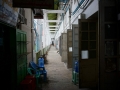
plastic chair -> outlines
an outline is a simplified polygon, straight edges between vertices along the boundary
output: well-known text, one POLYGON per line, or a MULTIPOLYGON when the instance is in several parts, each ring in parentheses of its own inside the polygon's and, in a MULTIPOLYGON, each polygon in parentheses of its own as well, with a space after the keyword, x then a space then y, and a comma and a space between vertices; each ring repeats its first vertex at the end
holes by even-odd
POLYGON ((27 68, 28 73, 33 76, 35 76, 36 80, 36 82, 37 86, 38 86, 40 74, 42 74, 37 70, 36 69, 35 74, 32 73, 32 69, 33 71, 35 70, 31 68, 27 68))
POLYGON ((20 84, 20 90, 32 90, 32 80, 28 80, 27 79, 23 80, 20 84))
POLYGON ((38 60, 38 66, 42 68, 41 72, 43 73, 40 75, 44 75, 44 81, 48 80, 47 79, 47 71, 45 70, 44 63, 44 58, 41 56, 38 60))
POLYGON ((45 67, 41 66, 39 66, 32 61, 29 63, 31 68, 35 70, 34 71, 40 72, 41 73, 39 74, 44 76, 44 81, 48 80, 47 79, 47 70, 46 72, 45 67))
POLYGON ((36 80, 35 76, 28 74, 30 75, 28 75, 24 78, 27 80, 32 80, 32 90, 35 90, 36 88, 37 83, 36 85, 36 80))

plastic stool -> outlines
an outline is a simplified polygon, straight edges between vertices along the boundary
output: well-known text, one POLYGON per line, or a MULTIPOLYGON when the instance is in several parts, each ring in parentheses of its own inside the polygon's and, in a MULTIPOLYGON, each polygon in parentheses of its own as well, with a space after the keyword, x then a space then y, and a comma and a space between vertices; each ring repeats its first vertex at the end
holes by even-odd
POLYGON ((32 90, 32 80, 26 79, 24 80, 20 83, 20 90, 32 90))
POLYGON ((36 86, 36 80, 34 76, 28 75, 24 78, 27 79, 32 80, 32 90, 35 90, 36 86))

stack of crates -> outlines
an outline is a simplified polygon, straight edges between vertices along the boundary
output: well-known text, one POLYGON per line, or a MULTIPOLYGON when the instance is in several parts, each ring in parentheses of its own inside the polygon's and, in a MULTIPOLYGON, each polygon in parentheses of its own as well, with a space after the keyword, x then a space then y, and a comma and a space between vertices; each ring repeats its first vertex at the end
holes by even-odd
POLYGON ((79 83, 79 72, 78 68, 79 70, 78 61, 76 61, 75 64, 74 70, 72 72, 72 81, 75 85, 79 83))

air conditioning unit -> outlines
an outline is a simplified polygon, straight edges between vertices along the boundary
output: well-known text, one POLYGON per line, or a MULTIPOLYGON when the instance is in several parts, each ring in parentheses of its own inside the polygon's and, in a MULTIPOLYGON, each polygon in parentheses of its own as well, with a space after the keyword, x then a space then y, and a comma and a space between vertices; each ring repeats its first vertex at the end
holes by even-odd
POLYGON ((25 17, 25 10, 21 8, 19 12, 18 20, 20 20, 18 22, 22 24, 27 24, 27 19, 25 17))
POLYGON ((22 24, 27 24, 27 19, 23 16, 20 14, 19 15, 19 22, 22 24))
POLYGON ((35 15, 43 15, 43 10, 41 9, 34 9, 35 11, 35 15))
POLYGON ((22 15, 20 18, 21 23, 25 24, 23 23, 26 23, 24 21, 24 17, 22 15))
POLYGON ((22 8, 21 7, 19 13, 23 16, 25 17, 25 10, 22 8))

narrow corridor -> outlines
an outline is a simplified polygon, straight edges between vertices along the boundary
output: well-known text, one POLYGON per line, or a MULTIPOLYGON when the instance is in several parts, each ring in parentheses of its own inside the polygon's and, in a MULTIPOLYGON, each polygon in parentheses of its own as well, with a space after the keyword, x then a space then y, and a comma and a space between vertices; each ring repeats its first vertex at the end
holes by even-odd
POLYGON ((73 84, 72 81, 72 73, 71 69, 67 69, 64 63, 62 62, 61 61, 61 57, 54 46, 51 46, 51 47, 48 53, 47 58, 47 64, 45 64, 45 67, 47 71, 48 82, 47 83, 43 83, 42 86, 42 90, 90 90, 88 89, 79 89, 78 86, 73 84))

